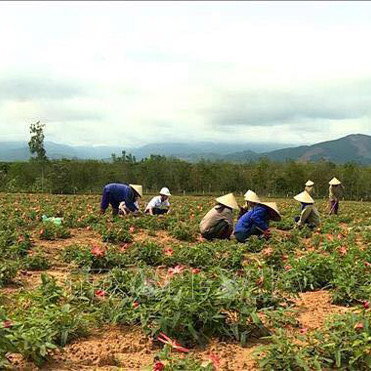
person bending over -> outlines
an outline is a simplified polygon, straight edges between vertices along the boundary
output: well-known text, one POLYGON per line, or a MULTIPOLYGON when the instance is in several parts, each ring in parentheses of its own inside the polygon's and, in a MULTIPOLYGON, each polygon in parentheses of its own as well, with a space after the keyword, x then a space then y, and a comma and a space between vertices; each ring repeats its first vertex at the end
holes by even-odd
POLYGON ((104 186, 102 196, 100 208, 100 213, 104 214, 110 203, 112 207, 112 214, 116 216, 119 212, 123 214, 135 213, 139 212, 138 198, 142 198, 142 186, 133 184, 110 183, 104 186))
POLYGON ((301 228, 305 225, 308 225, 309 229, 313 229, 320 224, 320 216, 317 209, 314 205, 314 201, 312 197, 305 191, 304 191, 294 197, 295 200, 301 202, 301 212, 300 216, 295 217, 294 219, 296 223, 297 227, 301 228))
POLYGON ((270 238, 270 233, 269 226, 270 220, 279 221, 281 218, 276 203, 272 202, 258 202, 256 206, 254 207, 240 218, 237 222, 234 233, 235 237, 238 242, 245 242, 250 236, 254 235, 263 236, 266 238, 270 238))
POLYGON ((229 239, 232 233, 233 229, 233 209, 238 209, 238 205, 233 193, 232 193, 216 198, 216 204, 203 218, 200 223, 200 229, 202 237, 208 240, 219 239, 229 239))

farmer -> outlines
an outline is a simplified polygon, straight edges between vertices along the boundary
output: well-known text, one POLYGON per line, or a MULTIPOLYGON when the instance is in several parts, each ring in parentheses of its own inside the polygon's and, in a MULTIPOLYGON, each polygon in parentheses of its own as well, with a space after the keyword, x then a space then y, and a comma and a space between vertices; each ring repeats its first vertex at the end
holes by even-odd
POLYGON ((310 180, 308 180, 305 184, 305 191, 310 195, 314 193, 314 182, 310 180))
POLYGON ((200 230, 203 237, 208 240, 217 239, 229 239, 232 233, 233 229, 233 209, 238 209, 238 205, 233 193, 230 193, 215 199, 217 203, 204 217, 200 223, 200 230))
POLYGON ((112 214, 117 215, 120 209, 120 214, 137 213, 139 212, 138 198, 142 198, 142 186, 133 184, 110 183, 104 186, 102 196, 100 211, 101 214, 104 214, 110 203, 112 207, 112 214))
POLYGON ((238 219, 243 215, 250 209, 256 206, 260 201, 260 200, 256 193, 251 190, 249 190, 244 194, 244 198, 246 202, 246 206, 244 207, 240 207, 240 211, 239 214, 238 219))
POLYGON ((158 196, 153 197, 147 205, 145 211, 145 213, 147 213, 151 215, 159 215, 166 214, 170 211, 170 207, 169 198, 171 195, 169 190, 167 187, 163 187, 160 191, 158 196))
POLYGON ((301 212, 300 216, 295 217, 294 219, 296 223, 297 227, 301 228, 307 224, 310 229, 314 229, 320 222, 320 216, 317 209, 314 205, 314 201, 308 192, 304 191, 293 197, 293 198, 301 203, 301 212))
POLYGON ((272 202, 263 202, 259 201, 257 205, 241 217, 236 224, 234 234, 238 242, 244 242, 252 235, 264 236, 265 238, 269 238, 270 236, 269 224, 270 220, 279 221, 281 218, 276 203, 272 202))
POLYGON ((329 185, 329 194, 330 206, 330 210, 329 214, 338 214, 339 202, 340 198, 342 194, 342 189, 344 188, 339 180, 335 177, 330 180, 329 185))

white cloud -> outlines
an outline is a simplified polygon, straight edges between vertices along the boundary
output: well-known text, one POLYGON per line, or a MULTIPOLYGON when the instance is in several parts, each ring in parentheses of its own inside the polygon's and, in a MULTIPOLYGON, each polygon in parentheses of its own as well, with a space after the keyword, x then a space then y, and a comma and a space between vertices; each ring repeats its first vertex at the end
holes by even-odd
POLYGON ((367 47, 371 34, 369 18, 371 3, 214 2, 2 2, 0 6, 0 45, 3 54, 0 63, 0 98, 0 138, 28 138, 28 123, 40 119, 47 124, 46 139, 73 144, 101 144, 138 145, 152 142, 201 140, 228 141, 261 141, 307 143, 330 139, 356 132, 370 134, 370 93, 366 85, 371 75, 371 49, 367 47), (236 122, 224 123, 234 117, 236 122))

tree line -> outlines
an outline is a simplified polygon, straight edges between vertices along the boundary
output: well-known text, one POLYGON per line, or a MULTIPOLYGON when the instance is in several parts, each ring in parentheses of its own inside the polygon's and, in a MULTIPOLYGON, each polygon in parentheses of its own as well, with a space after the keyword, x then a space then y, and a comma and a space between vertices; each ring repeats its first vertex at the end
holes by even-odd
POLYGON ((71 160, 67 159, 57 160, 40 159, 22 162, 0 162, 0 191, 7 192, 47 192, 61 194, 69 194, 100 193, 104 185, 111 182, 122 182, 142 184, 146 193, 157 193, 161 187, 165 186, 169 187, 173 194, 220 194, 230 192, 242 194, 249 189, 255 190, 259 195, 275 197, 289 197, 303 190, 304 184, 309 178, 315 182, 315 197, 326 197, 328 193, 328 182, 334 175, 341 180, 345 188, 344 198, 358 200, 371 200, 371 168, 351 163, 339 165, 326 161, 303 163, 292 161, 282 162, 275 162, 265 158, 258 161, 240 164, 223 162, 203 161, 192 163, 169 157, 154 155, 138 161, 132 156, 123 152, 121 156, 112 155, 112 162, 107 162, 96 160, 71 160))

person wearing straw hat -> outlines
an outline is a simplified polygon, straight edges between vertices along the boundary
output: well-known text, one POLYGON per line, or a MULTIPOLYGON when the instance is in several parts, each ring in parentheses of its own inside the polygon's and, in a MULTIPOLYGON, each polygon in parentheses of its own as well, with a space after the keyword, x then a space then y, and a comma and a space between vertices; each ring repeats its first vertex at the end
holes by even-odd
POLYGON ((304 191, 294 196, 294 199, 301 202, 301 212, 300 216, 295 217, 294 219, 296 223, 297 227, 301 228, 305 225, 308 225, 309 229, 313 229, 320 224, 320 216, 318 211, 314 205, 314 199, 310 196, 308 192, 304 191))
POLYGON ((339 204, 340 198, 342 194, 342 191, 343 187, 340 181, 335 177, 333 177, 329 182, 329 194, 330 206, 330 210, 329 214, 338 214, 339 204))
POLYGON ((281 220, 281 217, 277 207, 276 203, 272 202, 265 202, 259 201, 257 205, 241 217, 238 221, 235 227, 234 235, 238 242, 245 242, 250 236, 254 235, 263 236, 268 239, 270 236, 269 224, 270 220, 277 221, 281 220))
POLYGON ((151 215, 159 215, 166 214, 170 211, 170 207, 169 198, 172 195, 167 187, 163 187, 160 191, 158 196, 153 197, 147 205, 145 209, 145 213, 147 213, 151 215))
POLYGON ((240 211, 239 214, 238 219, 243 215, 250 209, 256 206, 260 201, 259 197, 257 195, 254 191, 250 190, 249 190, 244 194, 244 198, 246 202, 246 206, 244 207, 240 207, 240 211))
POLYGON ((310 180, 308 180, 305 184, 305 191, 310 195, 314 193, 314 182, 310 180))
POLYGON ((100 208, 100 213, 104 214, 110 203, 112 207, 112 215, 117 215, 120 210, 120 214, 138 213, 139 211, 138 198, 141 198, 143 194, 142 187, 141 185, 131 184, 111 183, 104 186, 102 196, 100 208))
POLYGON ((230 193, 217 198, 216 199, 217 204, 204 216, 199 225, 202 237, 208 240, 217 239, 229 239, 233 231, 233 209, 238 209, 238 205, 233 193, 230 193))

